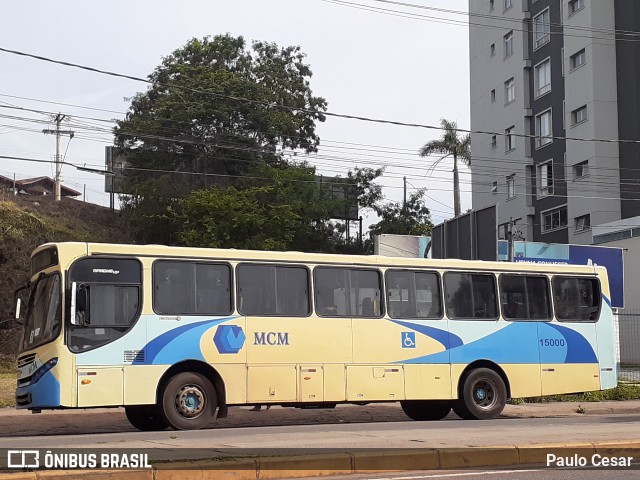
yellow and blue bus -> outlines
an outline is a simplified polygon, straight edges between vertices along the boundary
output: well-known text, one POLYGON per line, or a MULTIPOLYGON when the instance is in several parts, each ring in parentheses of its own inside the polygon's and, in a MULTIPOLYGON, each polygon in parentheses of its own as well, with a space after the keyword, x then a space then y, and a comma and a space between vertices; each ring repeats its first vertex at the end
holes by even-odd
POLYGON ((415 420, 438 420, 453 410, 463 419, 489 419, 500 415, 508 399, 614 388, 618 384, 612 313, 606 269, 600 267, 402 258, 88 243, 51 243, 37 248, 31 256, 31 280, 17 291, 17 315, 25 325, 18 361, 17 408, 38 412, 44 409, 107 407, 124 407, 129 421, 139 429, 198 429, 227 414, 230 406, 267 404, 300 407, 332 407, 341 403, 399 402, 406 415, 415 420))

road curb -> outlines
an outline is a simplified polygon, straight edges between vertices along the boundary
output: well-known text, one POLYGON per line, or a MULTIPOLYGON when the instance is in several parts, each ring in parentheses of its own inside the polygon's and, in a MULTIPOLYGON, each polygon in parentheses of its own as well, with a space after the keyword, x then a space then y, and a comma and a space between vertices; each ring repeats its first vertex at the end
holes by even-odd
POLYGON ((633 457, 636 462, 640 461, 640 439, 631 441, 584 443, 554 443, 531 445, 518 445, 438 449, 434 448, 370 452, 361 452, 283 457, 267 457, 182 461, 155 463, 151 470, 69 470, 5 473, 0 475, 0 480, 78 480, 86 478, 88 473, 101 480, 206 480, 223 478, 227 480, 264 480, 387 472, 398 471, 452 469, 486 467, 525 466, 546 464, 548 452, 560 452, 566 457, 595 455, 623 457, 633 457))

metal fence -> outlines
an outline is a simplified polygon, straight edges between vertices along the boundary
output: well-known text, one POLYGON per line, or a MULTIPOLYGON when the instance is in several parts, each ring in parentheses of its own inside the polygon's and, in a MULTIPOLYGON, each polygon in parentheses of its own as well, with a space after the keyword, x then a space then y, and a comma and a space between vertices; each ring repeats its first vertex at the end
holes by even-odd
POLYGON ((618 378, 622 382, 629 382, 640 383, 640 309, 625 309, 618 312, 617 321, 619 344, 619 359, 620 365, 618 378))

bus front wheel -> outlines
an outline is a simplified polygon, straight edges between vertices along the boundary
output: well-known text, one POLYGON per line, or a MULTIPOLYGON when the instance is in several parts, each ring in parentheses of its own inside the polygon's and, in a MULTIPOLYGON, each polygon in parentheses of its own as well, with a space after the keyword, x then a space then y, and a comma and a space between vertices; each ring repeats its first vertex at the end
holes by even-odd
POLYGON ((190 372, 178 373, 170 379, 164 388, 162 398, 162 414, 168 425, 177 430, 191 430, 200 429, 212 423, 214 413, 217 407, 216 393, 213 385, 206 377, 198 373, 190 372))
POLYGON ((420 421, 439 420, 447 416, 451 410, 451 406, 450 402, 442 401, 406 400, 408 401, 401 401, 401 405, 402 409, 407 416, 413 420, 420 421))
POLYGON ((135 405, 125 407, 126 416, 130 423, 137 429, 143 431, 159 431, 167 428, 167 424, 155 405, 150 406, 146 405, 135 405))
POLYGON ((453 408, 456 414, 465 419, 477 419, 482 420, 496 418, 503 410, 505 406, 507 394, 505 384, 500 375, 491 369, 485 368, 478 368, 468 373, 463 380, 462 387, 460 391, 460 397, 454 404, 453 408))

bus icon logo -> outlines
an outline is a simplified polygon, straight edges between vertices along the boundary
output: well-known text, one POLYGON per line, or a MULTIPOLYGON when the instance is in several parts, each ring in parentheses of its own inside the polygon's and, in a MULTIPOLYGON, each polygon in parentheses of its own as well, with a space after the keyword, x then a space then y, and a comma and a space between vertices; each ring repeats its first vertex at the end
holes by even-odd
POLYGON ((402 348, 416 348, 416 341, 415 332, 403 332, 401 333, 402 339, 402 348))
POLYGON ((8 450, 7 455, 7 468, 37 468, 40 466, 39 457, 39 450, 8 450))
POLYGON ((240 326, 232 325, 224 325, 218 327, 213 339, 215 345, 219 353, 223 354, 232 353, 238 353, 243 346, 246 338, 245 334, 240 326))

